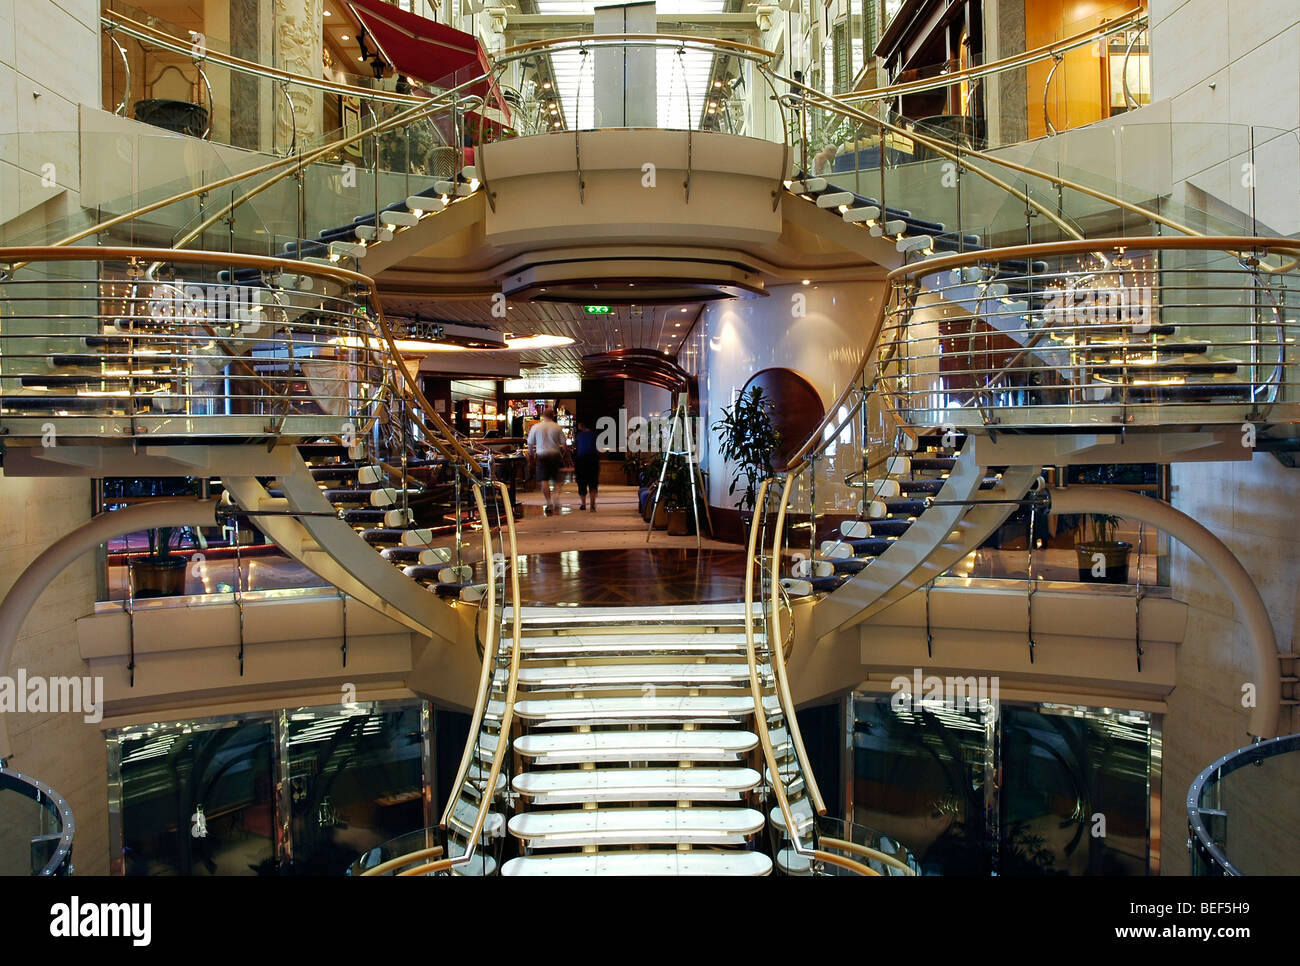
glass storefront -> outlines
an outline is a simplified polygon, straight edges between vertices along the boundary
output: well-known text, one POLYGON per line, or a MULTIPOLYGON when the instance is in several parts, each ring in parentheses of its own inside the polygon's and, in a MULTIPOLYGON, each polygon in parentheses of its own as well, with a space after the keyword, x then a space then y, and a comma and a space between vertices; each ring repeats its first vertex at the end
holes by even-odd
POLYGON ((430 711, 428 703, 412 700, 301 708, 184 722, 167 722, 108 731, 110 826, 113 873, 130 875, 338 875, 364 851, 405 832, 430 825, 433 813, 430 711))
POLYGON ((887 831, 913 852, 926 875, 1142 875, 1159 873, 1160 715, 1104 708, 982 700, 965 703, 895 700, 893 695, 857 693, 846 701, 846 716, 852 723, 847 808, 854 822, 887 831))

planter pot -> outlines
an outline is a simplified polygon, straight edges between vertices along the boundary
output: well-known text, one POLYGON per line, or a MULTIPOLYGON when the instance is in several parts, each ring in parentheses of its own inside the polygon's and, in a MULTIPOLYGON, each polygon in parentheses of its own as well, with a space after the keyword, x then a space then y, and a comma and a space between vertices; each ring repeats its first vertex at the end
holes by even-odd
POLYGON ((1123 584, 1128 582, 1128 558, 1133 546, 1124 542, 1113 542, 1109 543, 1082 543, 1076 544, 1079 581, 1084 582, 1123 584), (1099 563, 1105 563, 1100 576, 1095 575, 1094 571, 1099 563))
POLYGON ((694 532, 690 509, 686 508, 675 508, 667 511, 667 526, 669 535, 680 536, 689 536, 694 532))
POLYGON ((204 106, 187 102, 161 98, 135 101, 134 109, 136 120, 177 133, 201 138, 208 124, 208 111, 204 106))
POLYGON ((130 561, 135 598, 143 598, 177 596, 184 594, 188 559, 178 556, 138 558, 130 561))
POLYGON ((662 502, 655 508, 653 520, 653 529, 660 530, 667 528, 667 511, 665 506, 662 502))

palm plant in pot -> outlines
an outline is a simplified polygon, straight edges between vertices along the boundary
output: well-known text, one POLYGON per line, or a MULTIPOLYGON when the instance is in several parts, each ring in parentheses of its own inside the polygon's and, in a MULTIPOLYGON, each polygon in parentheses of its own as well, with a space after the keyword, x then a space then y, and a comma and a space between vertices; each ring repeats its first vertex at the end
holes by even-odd
POLYGON ((661 471, 663 470, 664 458, 663 454, 657 454, 643 464, 640 473, 640 487, 644 498, 641 502, 641 510, 643 519, 650 523, 652 511, 654 515, 653 525, 655 529, 664 529, 666 525, 666 506, 662 496, 656 507, 655 500, 661 471))
POLYGON ((177 596, 184 594, 188 557, 172 551, 179 550, 188 537, 193 546, 204 546, 202 535, 190 527, 163 527, 146 531, 148 538, 148 555, 130 559, 130 566, 134 598, 177 596), (176 548, 172 547, 173 537, 178 537, 176 548))
MULTIPOLYGON (((1080 582, 1128 583, 1128 559, 1133 545, 1116 539, 1120 518, 1111 514, 1092 513, 1083 515, 1075 545, 1080 582)), ((1075 481, 1081 484, 1097 485, 1116 484, 1121 468, 1102 464, 1083 468, 1078 471, 1075 481)))
POLYGON ((774 403, 766 397, 762 386, 755 386, 740 395, 733 406, 723 408, 723 417, 711 426, 719 440, 719 456, 732 465, 733 473, 728 492, 732 497, 743 482, 741 497, 737 504, 744 526, 747 531, 755 506, 758 488, 762 481, 774 475, 771 459, 781 442, 781 435, 773 422, 774 403))
POLYGON ((1081 529, 1083 540, 1076 540, 1076 550, 1079 578, 1081 582, 1097 582, 1122 584, 1128 582, 1128 562, 1132 544, 1114 539, 1121 519, 1113 514, 1084 514, 1081 529))
POLYGON ((686 536, 692 533, 692 518, 690 468, 684 455, 673 455, 668 457, 661 500, 666 508, 667 529, 670 535, 686 536))

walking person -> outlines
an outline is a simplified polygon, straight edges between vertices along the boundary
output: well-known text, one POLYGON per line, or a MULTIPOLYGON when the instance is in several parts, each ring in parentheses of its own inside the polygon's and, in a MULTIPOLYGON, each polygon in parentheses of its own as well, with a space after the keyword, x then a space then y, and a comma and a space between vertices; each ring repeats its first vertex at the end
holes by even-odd
POLYGON ((547 408, 543 413, 541 421, 530 429, 527 440, 530 464, 535 468, 535 476, 540 481, 546 516, 558 512, 558 482, 559 472, 566 445, 563 431, 556 421, 555 409, 547 408))
POLYGON ((597 435, 586 420, 578 422, 578 428, 575 435, 574 458, 575 477, 580 499, 580 510, 587 509, 587 497, 590 492, 590 510, 595 513, 598 490, 599 472, 599 453, 597 449, 597 435))

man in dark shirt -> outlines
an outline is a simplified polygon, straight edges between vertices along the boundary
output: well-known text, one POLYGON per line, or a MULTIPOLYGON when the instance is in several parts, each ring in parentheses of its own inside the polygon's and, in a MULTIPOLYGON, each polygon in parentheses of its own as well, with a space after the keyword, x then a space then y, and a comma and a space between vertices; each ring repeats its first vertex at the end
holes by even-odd
POLYGON ((575 438, 574 458, 575 478, 580 498, 580 510, 587 509, 587 495, 590 491, 590 510, 595 513, 599 475, 599 454, 597 448, 597 435, 586 420, 580 420, 575 438))

